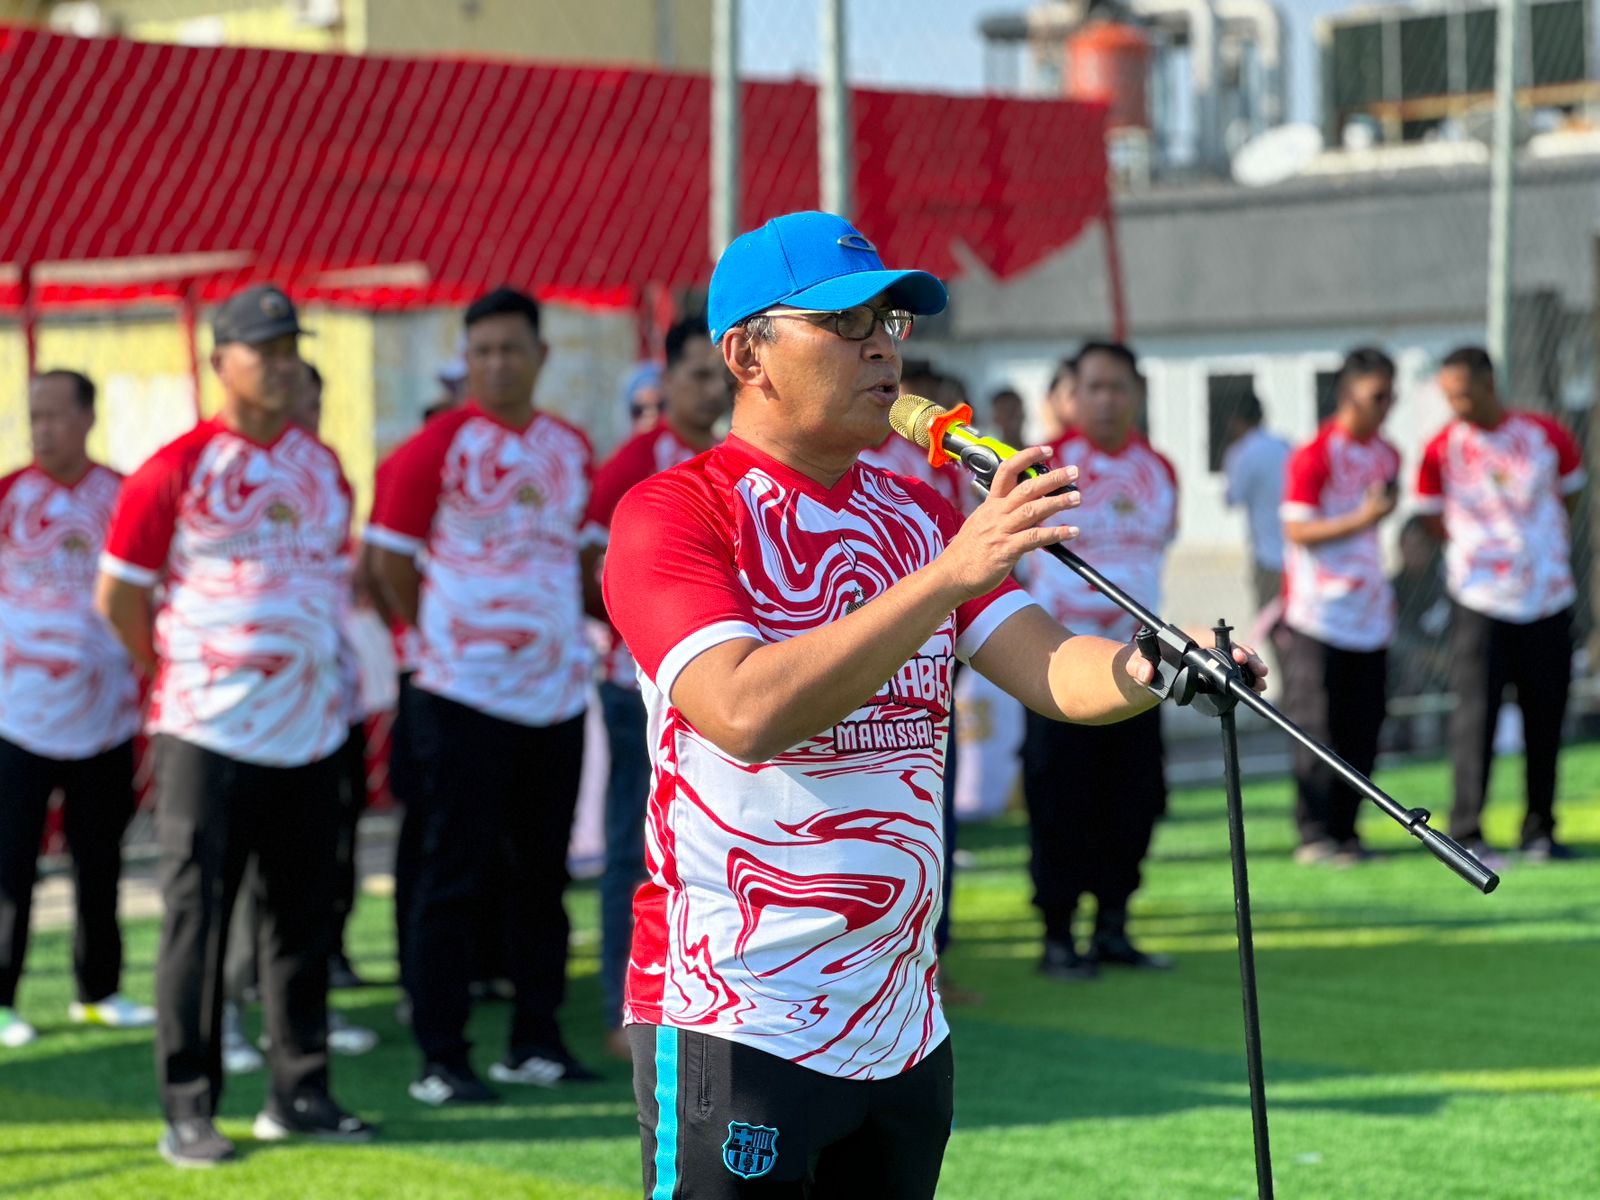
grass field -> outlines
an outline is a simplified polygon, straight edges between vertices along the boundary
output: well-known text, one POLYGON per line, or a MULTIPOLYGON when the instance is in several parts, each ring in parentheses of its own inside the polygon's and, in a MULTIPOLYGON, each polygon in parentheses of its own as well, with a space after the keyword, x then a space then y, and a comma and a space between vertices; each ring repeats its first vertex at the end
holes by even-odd
MULTIPOLYGON (((1571 750, 1562 760, 1563 834, 1587 853, 1575 864, 1508 865, 1498 894, 1477 895, 1374 810, 1364 814, 1364 833, 1386 856, 1361 869, 1303 868, 1289 863, 1289 785, 1272 781, 1247 787, 1248 831, 1277 1195, 1287 1198, 1584 1198, 1600 1192, 1600 747, 1571 750)), ((1229 1198, 1255 1195, 1222 793, 1195 789, 1174 796, 1136 911, 1136 933, 1181 960, 1170 975, 1115 975, 1087 985, 1057 985, 1034 975, 1038 928, 1027 902, 1024 828, 1015 822, 966 831, 978 865, 959 877, 952 975, 987 994, 985 1004, 953 1013, 959 1099, 940 1196, 951 1198, 1229 1198)), ((606 1083, 522 1094, 500 1109, 455 1112, 424 1109, 404 1096, 415 1057, 392 1018, 392 987, 339 995, 341 1009, 384 1033, 385 1044, 367 1058, 335 1061, 340 1099, 385 1127, 381 1143, 353 1149, 255 1145, 247 1131, 264 1086, 259 1075, 230 1082, 221 1126, 240 1141, 241 1162, 220 1172, 179 1174, 155 1157, 158 1121, 148 1035, 68 1028, 70 940, 61 933, 36 939, 20 1008, 46 1036, 0 1059, 0 1197, 141 1197, 492 1197, 619 1198, 638 1195, 636 1126, 625 1066, 610 1063, 606 1083)), ((594 897, 586 886, 572 896, 578 939, 567 1021, 576 1050, 600 1064, 594 897)), ((1379 781, 1405 802, 1444 809, 1448 770, 1425 764, 1384 772, 1379 781)), ((390 953, 386 904, 367 897, 357 917, 355 954, 371 975, 385 975, 390 953)), ((1489 834, 1506 843, 1520 813, 1520 765, 1500 769, 1489 834)), ((155 931, 146 923, 131 929, 128 991, 149 998, 155 931)), ((481 1067, 503 1047, 504 1007, 484 1006, 474 1018, 481 1067)))

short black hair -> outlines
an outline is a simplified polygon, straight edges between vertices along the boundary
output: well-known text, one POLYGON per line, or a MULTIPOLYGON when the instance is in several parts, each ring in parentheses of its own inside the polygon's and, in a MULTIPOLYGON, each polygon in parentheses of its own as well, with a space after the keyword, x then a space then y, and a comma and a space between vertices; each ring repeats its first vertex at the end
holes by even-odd
POLYGON ((67 381, 73 385, 75 398, 80 407, 88 411, 94 411, 97 395, 97 387, 85 373, 68 369, 51 369, 38 373, 35 377, 36 381, 51 379, 67 381))
POLYGON ((1452 367, 1463 367, 1475 378, 1492 377, 1494 373, 1494 364, 1491 356, 1482 346, 1468 345, 1456 348, 1446 355, 1440 364, 1441 368, 1452 367))
POLYGON ((1234 416, 1250 425, 1257 425, 1264 419, 1263 407, 1259 398, 1252 387, 1237 398, 1234 405, 1234 416))
POLYGON ((1137 358, 1133 350, 1123 342, 1108 340, 1091 340, 1082 344, 1076 354, 1064 364, 1070 367, 1074 375, 1080 372, 1083 363, 1089 355, 1096 353, 1108 355, 1121 362, 1137 377, 1139 373, 1137 358))
POLYGON ((1065 382, 1075 379, 1076 373, 1075 359, 1062 359, 1057 365, 1051 377, 1047 391, 1052 393, 1065 382))
POLYGON ((1019 403, 1023 403, 1021 393, 1015 388, 1009 385, 1003 385, 992 392, 989 398, 989 404, 991 408, 1003 398, 1010 397, 1019 403))
POLYGON ((309 362, 305 362, 306 369, 311 380, 318 388, 324 387, 324 379, 322 374, 319 369, 313 364, 309 362))
POLYGON ((1369 346, 1353 348, 1348 352, 1336 376, 1335 383, 1336 392, 1342 389, 1349 381, 1359 377, 1381 374, 1393 379, 1397 373, 1393 359, 1382 350, 1369 346))
POLYGON ((682 361, 688 343, 697 338, 710 339, 710 332, 706 320, 700 317, 688 317, 675 322, 667 331, 664 338, 665 360, 666 367, 670 368, 682 361))
POLYGON ((540 310, 536 301, 527 294, 503 285, 476 299, 466 310, 464 327, 469 329, 481 320, 500 315, 520 315, 528 321, 536 335, 540 332, 540 310))

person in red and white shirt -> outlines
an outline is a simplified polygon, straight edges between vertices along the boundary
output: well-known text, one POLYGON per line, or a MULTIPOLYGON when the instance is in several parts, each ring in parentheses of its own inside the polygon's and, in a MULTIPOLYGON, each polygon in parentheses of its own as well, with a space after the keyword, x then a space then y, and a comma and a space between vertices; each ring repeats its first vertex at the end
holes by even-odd
MULTIPOLYGON (((1386 705, 1386 650, 1395 632, 1393 589, 1384 569, 1377 527, 1395 508, 1400 456, 1378 433, 1393 403, 1395 370, 1392 360, 1380 350, 1359 347, 1348 354, 1336 378, 1337 408, 1312 441, 1296 449, 1287 463, 1281 512, 1285 539, 1285 713, 1308 733, 1330 747, 1363 775, 1372 774, 1386 705)), ((1303 747, 1296 747, 1294 762, 1297 793, 1298 862, 1352 864, 1366 857, 1356 829, 1360 795, 1303 747)))
POLYGON ((0 480, 0 816, 0 1049, 21 1046, 36 1033, 14 1010, 27 948, 32 895, 49 799, 55 788, 64 792, 63 823, 74 871, 78 928, 73 967, 78 996, 68 1012, 72 1020, 122 1026, 150 1025, 155 1012, 119 995, 123 947, 117 917, 122 835, 135 808, 133 737, 139 726, 137 684, 130 659, 93 607, 95 569, 122 477, 90 459, 85 445, 95 419, 95 385, 78 371, 44 371, 29 386, 28 404, 34 461, 0 480))
POLYGON ((1114 721, 1151 707, 1148 666, 1127 644, 1067 633, 1007 578, 1027 549, 1070 539, 1075 530, 1040 523, 1076 504, 1070 467, 1018 484, 1019 471, 1044 461, 1042 449, 1026 449, 999 470, 994 495, 966 519, 923 484, 858 463, 860 452, 881 442, 899 386, 899 345, 915 313, 942 308, 945 288, 925 272, 888 270, 863 234, 832 213, 782 216, 729 244, 710 282, 709 325, 736 383, 732 434, 722 446, 635 486, 617 507, 604 575, 608 609, 639 664, 654 763, 646 842, 650 879, 639 891, 625 1016, 633 1046, 647 1194, 749 1196, 749 1179, 778 1192, 931 1198, 950 1126, 953 1074, 932 941, 942 888, 942 769, 949 724, 951 667, 957 654, 1034 707, 1063 720, 1114 721))
MULTIPOLYGON (((633 660, 613 626, 599 686, 608 739, 609 765, 604 814, 605 860, 601 883, 601 980, 609 1049, 614 1056, 630 1057, 621 1025, 623 995, 631 940, 633 891, 644 878, 644 819, 650 781, 650 756, 646 738, 646 717, 633 660)), ((625 441, 597 472, 588 520, 607 530, 621 497, 643 480, 708 450, 716 443, 715 427, 729 407, 729 376, 703 318, 685 318, 669 328, 664 338, 665 366, 661 374, 663 406, 661 422, 625 441)))
POLYGON ((338 820, 336 753, 348 736, 348 691, 340 654, 342 615, 349 602, 351 493, 335 453, 289 419, 303 385, 298 315, 282 290, 265 284, 236 293, 216 312, 212 364, 224 389, 221 412, 158 451, 125 482, 102 554, 97 603, 138 665, 155 670, 147 730, 157 737, 158 830, 164 914, 157 964, 157 1071, 168 1128, 159 1149, 174 1166, 210 1166, 233 1157, 232 1145, 212 1125, 222 1087, 223 970, 229 915, 248 860, 253 856, 265 928, 260 961, 272 1076, 268 1100, 254 1127, 257 1138, 275 1139, 301 1133, 350 1142, 370 1139, 372 1127, 338 1107, 329 1094, 326 1005, 338 820))
POLYGON ((497 1098, 472 1069, 466 1035, 480 906, 492 894, 501 902, 502 967, 516 991, 507 1054, 489 1072, 497 1082, 544 1085, 595 1078, 567 1050, 555 1017, 565 989, 568 938, 566 854, 579 787, 591 660, 583 613, 602 613, 596 570, 605 532, 587 523, 593 457, 587 437, 563 419, 534 407, 533 393, 545 356, 536 301, 505 287, 475 300, 465 313, 469 399, 463 407, 435 418, 393 454, 365 538, 375 548, 371 565, 392 609, 419 631, 410 736, 424 771, 418 805, 423 853, 413 891, 406 967, 414 1035, 424 1063, 409 1093, 424 1104, 487 1102, 497 1098))
POLYGON ((1452 837, 1480 853, 1488 853, 1481 824, 1491 768, 1498 715, 1506 684, 1514 686, 1523 718, 1527 802, 1520 843, 1529 859, 1570 858, 1573 851, 1555 839, 1556 767, 1571 675, 1571 609, 1576 593, 1570 562, 1570 523, 1586 481, 1581 451, 1570 433, 1550 416, 1506 408, 1496 390, 1493 361, 1483 349, 1465 346, 1445 357, 1437 381, 1456 417, 1426 446, 1418 475, 1419 508, 1433 533, 1446 539, 1447 588, 1455 604, 1451 638, 1451 677, 1457 703, 1451 719, 1455 795, 1449 827, 1452 837))
MULTIPOLYGON (((1160 712, 1152 710, 1115 725, 1091 727, 1058 723, 1037 712, 1028 713, 1023 752, 1024 790, 1030 817, 1032 883, 1045 928, 1040 972, 1071 982, 1095 976, 1101 964, 1159 969, 1172 965, 1168 956, 1143 952, 1127 938, 1127 906, 1141 882, 1141 866, 1166 799, 1160 712), (1085 893, 1097 900, 1093 934, 1082 953, 1072 930, 1077 908, 1085 893)), ((1166 554, 1177 530, 1178 481, 1172 464, 1151 446, 1136 428, 1145 390, 1133 351, 1118 342, 1089 342, 1068 364, 1077 423, 1050 445, 1051 461, 1077 465, 1083 504, 1069 518, 1082 530, 1075 549, 1116 584, 1151 608, 1159 607, 1166 554)), ((1134 620, 1061 563, 1035 555, 1021 564, 1023 581, 1037 601, 1065 628, 1126 641, 1136 632, 1134 620)))

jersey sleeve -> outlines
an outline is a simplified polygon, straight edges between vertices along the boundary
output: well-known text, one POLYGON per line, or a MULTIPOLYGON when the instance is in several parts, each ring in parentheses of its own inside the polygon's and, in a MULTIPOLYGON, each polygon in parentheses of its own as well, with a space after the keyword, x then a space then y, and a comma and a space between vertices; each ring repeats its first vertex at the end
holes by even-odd
POLYGON ((1280 513, 1284 521, 1301 521, 1315 518, 1321 510, 1321 497, 1329 478, 1329 462, 1324 441, 1319 439, 1296 450, 1289 459, 1285 471, 1285 488, 1280 513))
POLYGON ((592 443, 584 432, 573 427, 573 431, 579 439, 583 461, 583 481, 587 492, 584 517, 578 531, 579 549, 602 548, 607 545, 609 537, 608 527, 594 520, 591 515, 597 479, 597 473, 592 443))
POLYGON ((425 426, 391 455, 375 483, 373 513, 363 540, 397 554, 414 557, 425 549, 440 499, 445 459, 461 421, 439 418, 425 426))
POLYGON ((672 471, 626 491, 614 513, 602 584, 608 614, 642 671, 669 700, 677 677, 695 657, 724 642, 749 638, 761 640, 754 610, 739 578, 732 547, 714 505, 692 476, 672 471))
POLYGON ((1417 501, 1417 511, 1425 515, 1436 515, 1442 512, 1444 507, 1443 472, 1445 448, 1449 427, 1431 439, 1424 450, 1419 465, 1416 483, 1417 501))
POLYGON ((634 438, 622 445, 595 473, 586 522, 609 531, 618 505, 627 492, 654 474, 649 438, 634 438))
POLYGON ((136 586, 150 588, 158 583, 166 565, 174 534, 190 456, 181 452, 184 442, 159 451, 123 482, 108 530, 99 566, 105 574, 136 586))
POLYGON ((1559 421, 1543 414, 1535 414, 1534 419, 1540 424, 1552 446, 1557 451, 1558 489, 1562 496, 1571 495, 1581 490, 1587 481, 1581 449, 1572 435, 1559 421))
MULTIPOLYGON (((1009 575, 999 586, 987 593, 966 602, 956 609, 956 656, 967 663, 994 632, 1011 616, 1035 602, 1009 575)), ((930 486, 914 480, 906 480, 907 490, 938 525, 946 545, 958 534, 966 518, 930 486)))

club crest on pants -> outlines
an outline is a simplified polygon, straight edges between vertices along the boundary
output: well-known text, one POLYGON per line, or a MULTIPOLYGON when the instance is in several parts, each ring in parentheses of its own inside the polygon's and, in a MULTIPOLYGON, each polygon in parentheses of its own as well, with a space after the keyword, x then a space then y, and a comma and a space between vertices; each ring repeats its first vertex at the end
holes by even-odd
POLYGON ((750 1179, 762 1176, 771 1171, 777 1159, 776 1143, 779 1131, 774 1127, 730 1121, 728 1137, 723 1146, 723 1160, 729 1170, 740 1177, 750 1179))

